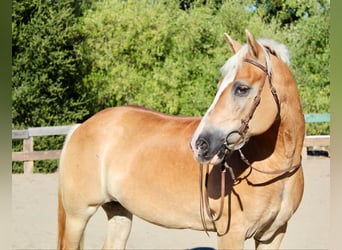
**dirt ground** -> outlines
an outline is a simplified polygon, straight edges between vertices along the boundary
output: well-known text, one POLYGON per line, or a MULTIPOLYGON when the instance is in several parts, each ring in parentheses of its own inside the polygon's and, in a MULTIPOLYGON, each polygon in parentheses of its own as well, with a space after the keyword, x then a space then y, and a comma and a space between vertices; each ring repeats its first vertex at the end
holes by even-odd
MULTIPOLYGON (((57 235, 57 174, 46 175, 34 174, 32 175, 12 175, 12 249, 56 249, 57 235)), ((282 249, 329 249, 330 215, 330 158, 309 157, 309 159, 303 160, 305 179, 305 191, 301 206, 289 222, 288 231, 282 243, 282 249)), ((211 233, 209 238, 205 233, 189 230, 175 230, 162 228, 145 222, 134 216, 132 231, 127 245, 127 249, 207 249, 216 248, 216 235, 211 233)), ((85 238, 85 249, 101 249, 104 240, 106 231, 106 216, 100 208, 90 221, 87 228, 85 238)), ((253 241, 247 240, 244 249, 254 249, 253 241)))

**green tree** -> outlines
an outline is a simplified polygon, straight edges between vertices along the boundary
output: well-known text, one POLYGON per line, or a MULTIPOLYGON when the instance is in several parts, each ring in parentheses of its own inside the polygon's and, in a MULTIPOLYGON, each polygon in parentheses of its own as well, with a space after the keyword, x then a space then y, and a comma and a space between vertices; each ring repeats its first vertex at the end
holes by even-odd
POLYGON ((200 103, 203 112, 203 102, 208 105, 210 99, 206 98, 209 90, 213 93, 219 65, 210 62, 214 55, 213 51, 217 43, 217 35, 214 24, 215 20, 207 8, 199 8, 188 13, 181 10, 178 6, 178 2, 164 3, 140 2, 102 1, 95 4, 95 11, 91 10, 85 14, 83 27, 87 37, 84 47, 84 54, 88 57, 86 61, 92 63, 87 67, 91 69, 89 74, 85 76, 85 81, 88 85, 93 87, 93 91, 98 93, 94 112, 105 107, 133 103, 150 107, 160 111, 175 114, 199 114, 198 107, 200 103), (200 94, 202 98, 201 102, 193 106, 196 94, 200 94))
MULTIPOLYGON (((302 105, 305 113, 329 113, 330 107, 330 46, 329 42, 330 32, 330 7, 327 2, 324 6, 323 3, 311 15, 298 21, 296 24, 292 24, 287 30, 287 34, 292 34, 283 39, 288 41, 292 54, 292 62, 291 67, 298 83, 301 97, 302 105)), ((307 130, 308 134, 329 134, 329 124, 310 124, 307 130)))
POLYGON ((108 106, 114 106, 131 103, 147 106, 162 112, 180 115, 202 115, 210 104, 215 93, 217 83, 219 79, 219 69, 229 56, 229 50, 225 43, 223 34, 227 31, 239 38, 244 38, 244 30, 240 27, 248 27, 252 30, 257 29, 259 34, 263 28, 270 34, 277 28, 274 24, 263 25, 261 19, 247 11, 245 6, 235 1, 227 1, 218 10, 217 3, 197 4, 193 1, 191 7, 184 12, 179 6, 179 1, 163 2, 139 1, 105 1, 95 3, 93 8, 84 14, 83 26, 86 37, 82 54, 87 57, 86 62, 91 62, 87 66, 90 70, 84 79, 93 92, 97 92, 97 97, 93 102, 95 106, 92 113, 108 106))
MULTIPOLYGON (((84 70, 82 61, 75 48, 84 38, 77 25, 77 16, 82 12, 78 1, 52 1, 36 0, 14 1, 13 3, 12 24, 12 62, 12 127, 17 129, 30 127, 47 126, 75 123, 81 121, 88 112, 86 105, 87 101, 87 92, 82 83, 84 70)), ((51 144, 60 149, 63 138, 44 138, 36 138, 36 149, 51 149, 51 144)))
POLYGON ((82 119, 84 115, 88 113, 84 105, 85 99, 84 91, 81 80, 84 71, 81 61, 74 48, 82 41, 83 37, 77 27, 74 13, 77 2, 71 1, 13 1, 12 29, 13 35, 12 44, 12 98, 13 102, 12 111, 13 127, 39 126, 74 123, 82 119))
POLYGON ((317 14, 317 9, 324 8, 329 3, 325 0, 309 0, 305 1, 299 0, 256 0, 254 5, 258 8, 262 9, 261 16, 266 22, 270 22, 272 19, 276 19, 280 22, 281 26, 289 25, 295 22, 304 18, 313 16, 317 14))

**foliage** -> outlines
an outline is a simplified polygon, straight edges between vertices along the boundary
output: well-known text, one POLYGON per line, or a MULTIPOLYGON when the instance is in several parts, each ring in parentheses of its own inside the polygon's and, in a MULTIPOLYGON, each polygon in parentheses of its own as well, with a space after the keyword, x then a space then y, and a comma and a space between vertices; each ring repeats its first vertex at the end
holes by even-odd
POLYGON ((82 82, 83 71, 79 56, 74 49, 75 44, 82 42, 82 36, 75 24, 76 20, 73 12, 75 8, 72 1, 35 1, 13 1, 12 44, 12 98, 13 104, 12 111, 13 125, 16 127, 35 126, 54 125, 82 120, 88 112, 84 106, 85 98, 82 82))
MULTIPOLYGON (((77 17, 80 13, 81 8, 77 1, 35 1, 13 1, 12 26, 12 110, 12 128, 21 128, 56 125, 74 123, 83 119, 89 112, 86 107, 87 91, 82 82, 84 70, 79 56, 74 49, 76 45, 81 43, 83 38, 77 26, 77 17)), ((47 144, 56 144, 61 147, 61 142, 49 137, 39 139, 40 143, 35 143, 38 147, 47 144)))
MULTIPOLYGON (((230 55, 222 33, 227 32, 238 41, 245 42, 245 29, 249 29, 255 36, 274 39, 287 45, 291 53, 291 69, 299 86, 303 107, 305 113, 322 113, 329 112, 330 87, 329 72, 330 49, 328 40, 330 27, 329 20, 330 2, 322 0, 301 1, 297 0, 271 1, 267 0, 246 0, 242 1, 224 0, 203 1, 199 0, 146 1, 118 0, 85 1, 71 0, 59 1, 13 0, 12 26, 13 38, 12 108, 13 128, 17 129, 31 127, 60 125, 81 122, 105 107, 129 104, 138 104, 170 114, 198 116, 202 115, 211 103, 216 91, 216 86, 220 76, 219 69, 230 55)), ((35 138, 36 149, 45 149, 60 148, 63 138, 35 138)), ((329 134, 329 124, 308 126, 308 134, 329 134)), ((38 163, 35 171, 50 172, 56 170, 56 162, 48 163, 38 163)), ((16 150, 20 150, 21 144, 14 141, 13 146, 16 150)))
POLYGON ((309 0, 305 1, 299 0, 272 0, 274 1, 266 0, 256 0, 256 6, 263 9, 262 19, 269 23, 271 19, 278 19, 282 27, 283 26, 295 23, 295 22, 304 18, 313 16, 317 13, 315 11, 319 8, 324 6, 326 3, 326 1, 309 0))
MULTIPOLYGON (((330 59, 330 47, 329 43, 330 31, 330 21, 329 15, 330 9, 329 5, 320 5, 320 7, 313 10, 311 15, 298 21, 295 25, 293 23, 288 29, 288 33, 293 34, 286 39, 292 52, 292 62, 291 67, 297 81, 299 88, 303 109, 305 113, 329 113, 330 107, 330 69, 329 65, 330 59)), ((329 134, 329 124, 310 124, 307 129, 307 134, 329 134)))
POLYGON ((244 30, 239 27, 246 27, 252 30, 257 34, 274 37, 278 28, 273 21, 266 26, 257 15, 252 15, 246 11, 244 6, 234 1, 228 1, 218 10, 210 5, 196 5, 186 13, 172 4, 128 1, 124 3, 117 1, 104 1, 95 3, 95 7, 85 14, 83 27, 87 35, 82 54, 88 56, 86 62, 92 62, 87 67, 90 71, 85 80, 89 86, 93 86, 93 92, 97 92, 96 106, 92 113, 108 106, 114 106, 133 103, 149 107, 163 112, 180 115, 201 115, 208 107, 216 90, 216 85, 219 79, 219 69, 227 58, 229 54, 223 35, 224 31, 231 30, 232 35, 244 40, 244 30))
MULTIPOLYGON (((121 105, 128 103, 133 103, 146 106, 164 112, 175 114, 199 115, 203 111, 198 105, 193 106, 195 100, 189 100, 189 96, 200 95, 202 102, 207 94, 209 88, 207 79, 212 83, 217 72, 218 64, 212 64, 214 54, 212 51, 217 43, 214 27, 207 24, 214 21, 207 9, 203 8, 197 11, 193 17, 171 4, 167 5, 157 3, 135 2, 103 1, 96 4, 97 11, 90 11, 85 17, 83 26, 87 34, 84 48, 84 53, 88 52, 91 70, 84 80, 98 93, 94 112, 105 107, 121 105), (198 21, 193 22, 195 16, 198 21), (192 105, 191 109, 185 105, 192 105), (97 14, 101 9, 101 15, 97 14)), ((210 104, 207 100, 206 105, 210 104)))

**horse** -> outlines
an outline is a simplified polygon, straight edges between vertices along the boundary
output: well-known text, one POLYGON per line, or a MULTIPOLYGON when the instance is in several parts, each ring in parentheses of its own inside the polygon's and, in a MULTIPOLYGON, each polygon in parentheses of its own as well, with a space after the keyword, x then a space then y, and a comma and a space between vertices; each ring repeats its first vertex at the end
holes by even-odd
POLYGON ((99 207, 103 208, 108 218, 107 233, 102 249, 125 249, 131 229, 133 214, 151 223, 168 228, 197 230, 216 233, 218 249, 243 249, 245 239, 254 238, 256 249, 278 249, 284 236, 289 220, 300 204, 304 187, 303 171, 301 165, 301 155, 305 130, 305 125, 296 82, 288 67, 289 57, 286 46, 270 39, 256 39, 246 30, 246 44, 242 45, 225 34, 232 55, 221 68, 222 77, 217 86, 217 92, 211 105, 203 117, 187 117, 167 115, 143 107, 127 106, 107 108, 97 113, 81 124, 74 127, 67 137, 62 150, 59 166, 58 203, 58 249, 82 249, 84 233, 88 221, 99 207))

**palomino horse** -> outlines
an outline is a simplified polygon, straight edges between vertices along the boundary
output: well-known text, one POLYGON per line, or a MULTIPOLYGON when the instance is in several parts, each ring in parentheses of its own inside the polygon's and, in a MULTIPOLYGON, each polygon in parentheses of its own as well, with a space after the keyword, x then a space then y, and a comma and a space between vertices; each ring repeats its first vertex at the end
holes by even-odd
POLYGON ((304 135, 304 120, 296 84, 286 64, 288 56, 285 46, 270 40, 257 40, 246 30, 247 43, 243 46, 226 35, 230 49, 234 54, 222 67, 222 78, 213 102, 203 118, 179 117, 162 114, 143 108, 128 106, 104 109, 76 128, 67 137, 60 160, 59 177, 59 249, 75 249, 82 248, 83 235, 87 222, 101 205, 108 217, 107 234, 103 249, 124 249, 131 229, 133 214, 155 224, 169 228, 185 228, 218 232, 218 249, 243 249, 245 239, 254 237, 257 249, 277 249, 285 233, 288 221, 299 205, 303 191, 303 174, 301 166, 301 153, 304 135), (203 178, 203 165, 207 171, 203 178))

